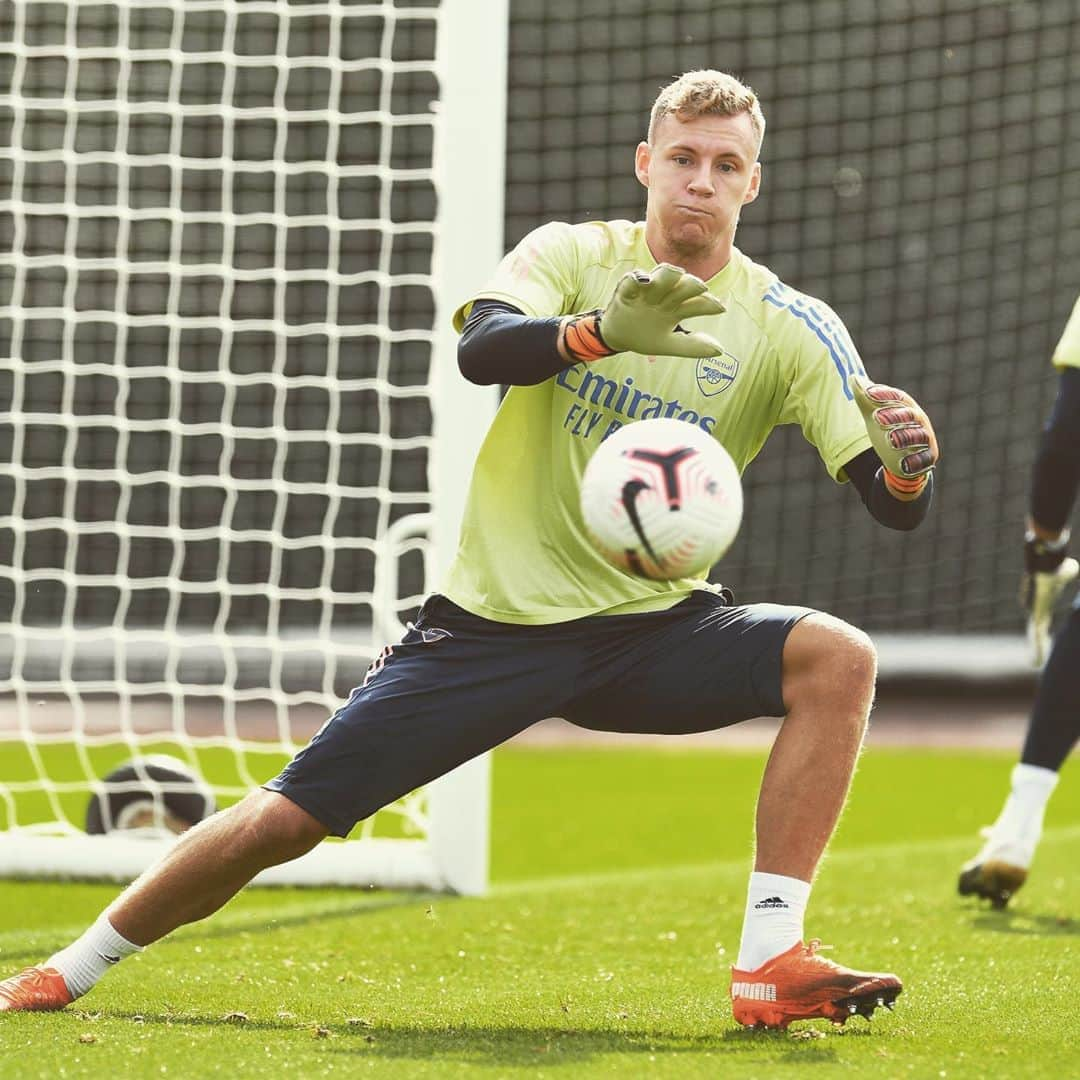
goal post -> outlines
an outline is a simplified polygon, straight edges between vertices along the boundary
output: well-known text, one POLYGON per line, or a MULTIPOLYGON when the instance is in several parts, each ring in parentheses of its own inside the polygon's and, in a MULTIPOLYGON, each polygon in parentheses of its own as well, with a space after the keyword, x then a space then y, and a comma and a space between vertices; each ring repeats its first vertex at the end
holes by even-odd
MULTIPOLYGON (((440 25, 439 55, 445 59, 441 123, 436 134, 436 161, 455 184, 444 183, 440 195, 439 234, 434 253, 436 311, 435 356, 444 358, 434 369, 435 402, 432 488, 440 495, 441 509, 433 523, 435 579, 442 580, 454 554, 472 468, 484 434, 498 404, 498 388, 473 386, 460 377, 456 362, 457 336, 450 319, 460 301, 481 287, 502 254, 504 184, 506 92, 509 21, 508 0, 485 4, 481 19, 470 0, 451 0, 445 7, 440 25)), ((488 879, 490 754, 483 754, 429 785, 431 841, 439 869, 456 892, 471 894, 483 891, 488 879)))
MULTIPOLYGON (((13 360, 0 382, 9 412, 0 430, 0 875, 130 879, 172 842, 160 834, 85 833, 84 808, 117 763, 161 752, 180 758, 228 803, 273 774, 312 735, 448 567, 478 441, 497 405, 497 390, 470 386, 458 376, 450 314, 501 258, 508 0, 491 0, 479 20, 469 0, 426 4, 207 0, 38 5, 21 0, 0 11, 0 121, 11 133, 0 150, 0 341, 13 360)), ((357 884, 483 892, 488 870, 489 764, 485 755, 381 812, 354 831, 256 879, 274 884, 357 884)))

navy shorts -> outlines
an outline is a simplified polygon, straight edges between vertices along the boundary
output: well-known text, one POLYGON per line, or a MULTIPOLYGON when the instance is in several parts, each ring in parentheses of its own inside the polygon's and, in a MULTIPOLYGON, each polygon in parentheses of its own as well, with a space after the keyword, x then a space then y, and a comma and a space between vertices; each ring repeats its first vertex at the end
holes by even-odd
POLYGON ((595 616, 563 623, 535 626, 498 623, 471 614, 441 595, 430 596, 400 643, 385 648, 348 699, 286 768, 264 787, 286 795, 340 837, 346 835, 357 821, 544 719, 557 716, 587 728, 617 732, 672 734, 713 730, 757 716, 780 716, 785 713, 781 688, 782 652, 789 631, 811 609, 767 604, 729 606, 719 594, 699 590, 665 612, 595 616))

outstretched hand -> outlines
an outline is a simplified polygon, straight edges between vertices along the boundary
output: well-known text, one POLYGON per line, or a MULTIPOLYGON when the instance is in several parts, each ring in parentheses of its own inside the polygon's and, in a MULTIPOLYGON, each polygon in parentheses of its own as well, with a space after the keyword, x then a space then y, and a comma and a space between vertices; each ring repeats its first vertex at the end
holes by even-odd
POLYGON ((715 356, 723 351, 719 342, 704 332, 687 330, 681 325, 685 319, 720 314, 725 310, 723 303, 710 293, 702 280, 669 264, 659 264, 651 273, 640 270, 630 271, 621 278, 610 301, 599 315, 599 332, 605 344, 614 352, 631 351, 646 355, 677 356, 700 358, 715 356))
POLYGON ((852 380, 854 397, 862 415, 870 440, 885 469, 885 482, 891 494, 900 499, 917 497, 925 485, 927 476, 938 462, 939 452, 936 436, 927 414, 906 391, 857 377, 852 380))
POLYGON ((1067 555, 1068 531, 1057 542, 1050 542, 1029 532, 1025 538, 1024 555, 1024 573, 1021 581, 1020 602, 1027 615, 1027 634, 1032 663, 1035 668, 1042 668, 1048 655, 1051 625, 1056 605, 1061 593, 1080 573, 1080 562, 1067 555))

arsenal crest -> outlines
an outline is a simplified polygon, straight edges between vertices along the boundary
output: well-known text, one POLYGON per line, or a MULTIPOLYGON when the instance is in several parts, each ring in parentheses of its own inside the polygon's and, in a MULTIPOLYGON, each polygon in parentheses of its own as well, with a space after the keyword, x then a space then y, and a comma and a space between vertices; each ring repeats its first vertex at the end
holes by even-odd
POLYGON ((701 392, 706 396, 714 396, 728 389, 735 379, 739 369, 739 361, 728 353, 723 353, 717 356, 698 360, 696 372, 697 383, 701 392))

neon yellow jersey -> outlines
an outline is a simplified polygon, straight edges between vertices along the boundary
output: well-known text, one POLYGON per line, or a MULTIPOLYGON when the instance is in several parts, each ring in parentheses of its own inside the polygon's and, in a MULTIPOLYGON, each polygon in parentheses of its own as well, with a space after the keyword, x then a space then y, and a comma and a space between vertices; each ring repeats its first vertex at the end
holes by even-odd
POLYGON ((1053 365, 1058 368, 1071 367, 1080 368, 1080 299, 1079 297, 1066 324, 1060 340, 1053 353, 1052 360, 1053 365))
MULTIPOLYGON (((836 480, 844 482, 843 465, 871 445, 848 383, 851 375, 863 373, 862 363, 839 317, 827 306, 782 284, 774 275, 736 250, 727 266, 707 283, 726 305, 724 314, 694 320, 694 328, 709 332, 723 344, 723 354, 703 360, 624 353, 568 368, 539 385, 510 387, 479 451, 464 516, 459 549, 441 590, 457 604, 479 616, 508 623, 547 624, 601 613, 647 611, 669 607, 694 589, 709 587, 704 580, 653 581, 631 575, 608 564, 590 544, 580 515, 578 491, 585 464, 604 438, 628 422, 657 417, 675 417, 697 425, 723 443, 741 472, 758 453, 775 425, 797 423, 836 480)), ((531 233, 502 260, 488 286, 457 310, 453 324, 460 330, 475 299, 506 301, 533 318, 583 312, 605 306, 626 271, 657 266, 646 244, 644 223, 613 221, 573 225, 552 222, 531 233)))

